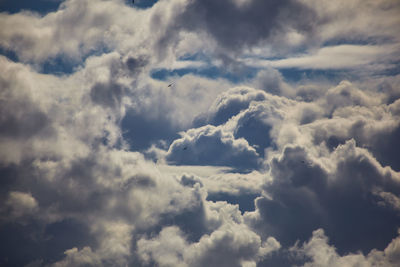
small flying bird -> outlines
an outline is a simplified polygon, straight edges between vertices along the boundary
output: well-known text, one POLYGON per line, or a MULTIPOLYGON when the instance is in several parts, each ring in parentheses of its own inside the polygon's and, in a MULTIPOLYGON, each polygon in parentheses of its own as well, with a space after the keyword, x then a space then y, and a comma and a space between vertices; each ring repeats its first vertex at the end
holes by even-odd
POLYGON ((187 150, 187 146, 186 145, 183 149, 183 150, 187 150))
POLYGON ((167 86, 170 87, 173 85, 173 84, 172 83, 167 86))
POLYGON ((307 160, 301 160, 302 163, 309 167, 311 167, 312 166, 312 162, 307 160))

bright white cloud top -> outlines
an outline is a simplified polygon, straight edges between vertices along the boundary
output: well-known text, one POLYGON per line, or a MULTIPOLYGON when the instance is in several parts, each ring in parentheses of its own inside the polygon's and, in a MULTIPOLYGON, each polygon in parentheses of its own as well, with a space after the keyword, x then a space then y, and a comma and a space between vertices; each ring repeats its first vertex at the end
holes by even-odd
POLYGON ((113 0, 19 1, 4 0, 0 5, 0 266, 351 266, 400 266, 400 2, 395 0, 355 0, 345 1, 287 0, 283 1, 239 0, 140 0, 134 1, 113 0))

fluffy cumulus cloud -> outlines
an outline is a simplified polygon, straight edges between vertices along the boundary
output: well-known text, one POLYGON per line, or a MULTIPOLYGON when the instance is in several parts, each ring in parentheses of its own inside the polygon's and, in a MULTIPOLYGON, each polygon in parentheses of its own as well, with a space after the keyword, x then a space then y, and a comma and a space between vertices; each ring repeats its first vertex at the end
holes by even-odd
POLYGON ((400 4, 393 0, 361 1, 330 1, 300 0, 274 1, 242 0, 169 0, 149 1, 97 0, 89 1, 67 0, 12 3, 6 0, 0 6, 0 192, 0 266, 367 266, 398 266, 400 262, 400 154, 400 77, 399 73, 400 41, 400 4))
POLYGON ((308 242, 306 242, 301 246, 292 247, 291 250, 297 257, 308 257, 312 260, 303 266, 378 266, 396 266, 398 262, 398 245, 399 239, 398 237, 394 238, 386 248, 381 251, 379 250, 373 250, 366 255, 359 253, 353 253, 343 256, 338 255, 334 246, 330 246, 328 243, 328 239, 322 229, 313 231, 312 236, 308 242))
POLYGON ((172 266, 203 266, 207 265, 216 266, 242 266, 246 264, 254 264, 261 258, 280 248, 280 244, 271 236, 263 242, 257 234, 252 231, 240 221, 240 217, 235 209, 224 207, 227 204, 221 204, 210 208, 214 211, 221 209, 224 216, 221 222, 219 222, 220 226, 211 233, 203 235, 198 242, 191 243, 187 241, 177 227, 168 227, 163 229, 158 236, 151 239, 146 238, 139 240, 138 245, 139 256, 149 265, 172 266))

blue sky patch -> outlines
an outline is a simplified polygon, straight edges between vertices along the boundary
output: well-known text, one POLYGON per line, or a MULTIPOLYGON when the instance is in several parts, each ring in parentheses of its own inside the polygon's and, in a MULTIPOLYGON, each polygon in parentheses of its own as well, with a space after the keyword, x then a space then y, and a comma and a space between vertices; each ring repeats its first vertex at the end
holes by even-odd
POLYGON ((279 69, 279 70, 285 79, 289 82, 297 82, 301 80, 308 79, 320 79, 318 78, 328 79, 332 81, 338 81, 351 78, 352 75, 347 71, 343 70, 326 70, 310 69, 288 68, 281 68, 283 69, 279 69))
POLYGON ((235 83, 241 82, 252 78, 256 76, 258 69, 254 68, 247 68, 239 73, 228 72, 214 66, 204 68, 185 68, 169 70, 167 69, 156 69, 151 72, 151 78, 164 81, 169 79, 171 77, 178 76, 180 77, 189 74, 195 75, 212 79, 223 78, 235 83))
POLYGON ((17 13, 23 11, 21 10, 25 10, 37 12, 41 14, 44 14, 55 11, 57 10, 61 2, 64 2, 61 0, 6 0, 1 0, 0 3, 0 12, 17 13))
POLYGON ((126 1, 126 3, 131 5, 136 8, 147 9, 147 8, 151 8, 154 4, 158 2, 158 0, 136 0, 132 1, 132 0, 130 1, 126 1))

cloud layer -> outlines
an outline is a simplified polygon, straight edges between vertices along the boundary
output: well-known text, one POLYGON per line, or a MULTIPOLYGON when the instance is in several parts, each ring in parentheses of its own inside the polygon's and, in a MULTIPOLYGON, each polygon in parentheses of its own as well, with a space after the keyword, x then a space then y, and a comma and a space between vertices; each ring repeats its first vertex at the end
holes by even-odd
POLYGON ((333 1, 183 0, 162 0, 150 5, 140 0, 135 3, 119 0, 89 1, 67 0, 60 3, 59 8, 50 12, 46 5, 26 6, 20 10, 5 7, 0 14, 0 178, 0 265, 12 266, 399 266, 400 186, 399 139, 400 135, 399 16, 400 7, 398 1, 333 1))

